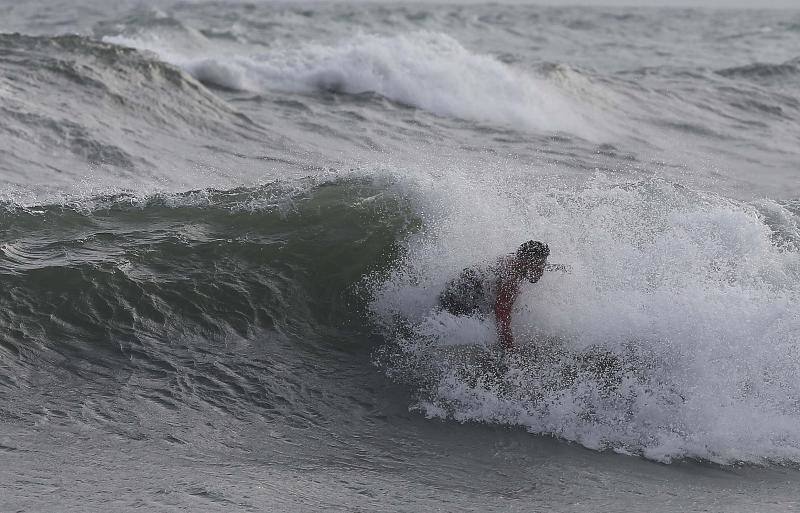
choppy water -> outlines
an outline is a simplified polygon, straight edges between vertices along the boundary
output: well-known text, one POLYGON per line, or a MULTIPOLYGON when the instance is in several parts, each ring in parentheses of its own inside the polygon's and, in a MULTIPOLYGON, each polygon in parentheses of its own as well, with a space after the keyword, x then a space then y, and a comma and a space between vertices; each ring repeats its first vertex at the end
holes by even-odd
POLYGON ((286 511, 331 509, 351 511, 488 510, 535 511, 787 511, 798 506, 800 473, 800 11, 739 11, 372 4, 172 3, 34 2, 0 4, 0 509, 11 511, 286 511), (570 267, 524 290, 513 320, 522 352, 494 370, 473 364, 492 355, 494 325, 482 318, 456 318, 435 310, 437 293, 461 268, 491 261, 531 237, 549 242, 552 260, 570 267), (580 362, 599 351, 623 361, 610 376, 580 362))

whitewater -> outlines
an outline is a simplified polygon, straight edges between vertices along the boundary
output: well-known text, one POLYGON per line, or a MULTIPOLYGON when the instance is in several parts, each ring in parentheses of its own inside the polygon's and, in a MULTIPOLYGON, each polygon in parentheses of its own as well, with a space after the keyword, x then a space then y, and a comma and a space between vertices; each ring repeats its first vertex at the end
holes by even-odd
POLYGON ((1 511, 378 511, 463 510, 486 511, 790 511, 800 505, 800 49, 800 11, 551 7, 518 5, 184 2, 34 2, 0 5, 0 459, 1 511), (488 266, 530 238, 548 242, 551 261, 566 267, 522 288, 512 319, 519 350, 505 357, 497 350, 495 320, 478 315, 454 316, 437 307, 441 289, 465 267, 488 266))

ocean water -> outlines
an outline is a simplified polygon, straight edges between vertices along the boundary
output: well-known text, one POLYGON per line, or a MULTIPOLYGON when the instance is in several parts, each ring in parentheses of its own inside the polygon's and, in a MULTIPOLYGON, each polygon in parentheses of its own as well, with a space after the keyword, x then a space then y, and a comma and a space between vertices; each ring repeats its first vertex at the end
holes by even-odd
POLYGON ((0 511, 794 511, 800 505, 800 11, 549 7, 526 5, 120 1, 0 2, 0 511), (435 308, 439 292, 463 267, 490 264, 531 237, 549 242, 552 261, 568 267, 522 289, 512 323, 521 350, 505 359, 497 353, 492 319, 452 316, 435 308), (599 354, 614 360, 611 370, 590 363, 599 354))

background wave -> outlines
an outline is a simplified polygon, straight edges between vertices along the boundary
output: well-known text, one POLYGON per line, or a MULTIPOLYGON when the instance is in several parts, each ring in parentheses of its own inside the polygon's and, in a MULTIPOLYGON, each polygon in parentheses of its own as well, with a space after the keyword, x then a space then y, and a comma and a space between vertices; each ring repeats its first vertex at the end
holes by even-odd
MULTIPOLYGON (((80 36, 35 37, 16 34, 1 34, 0 89, 4 94, 0 110, 7 121, 0 127, 3 180, 6 184, 47 184, 64 188, 72 187, 75 180, 101 176, 103 181, 140 190, 149 183, 156 189, 172 182, 179 190, 198 180, 207 185, 228 185, 232 182, 223 178, 233 173, 219 171, 217 165, 230 167, 237 153, 246 152, 249 144, 271 141, 273 162, 285 155, 281 136, 253 122, 232 108, 187 74, 170 65, 134 50, 99 42, 80 36), (187 151, 179 155, 172 150, 178 146, 187 151), (206 176, 199 178, 204 169, 206 176)), ((239 167, 235 181, 240 183, 243 169, 239 167)))
MULTIPOLYGON (((758 179, 760 168, 770 161, 771 173, 783 181, 793 176, 798 132, 794 121, 800 109, 792 77, 793 55, 780 64, 761 63, 723 68, 715 61, 684 62, 680 57, 689 51, 679 36, 686 27, 665 27, 670 37, 660 37, 657 43, 668 59, 639 55, 635 47, 620 48, 613 62, 580 41, 587 30, 600 31, 570 11, 535 12, 527 8, 512 9, 516 17, 490 15, 477 8, 478 16, 472 19, 460 11, 420 13, 377 9, 347 15, 346 22, 359 22, 359 34, 340 26, 342 19, 290 9, 273 14, 282 28, 294 27, 295 33, 251 39, 263 26, 248 32, 244 19, 228 28, 234 35, 219 41, 209 29, 197 28, 173 14, 146 13, 156 19, 151 25, 134 18, 115 26, 105 25, 97 32, 106 41, 151 51, 212 87, 235 93, 254 93, 271 101, 288 95, 294 108, 283 117, 284 127, 298 124, 327 140, 324 144, 361 157, 366 147, 399 155, 438 136, 439 127, 446 124, 449 138, 459 131, 468 148, 483 148, 488 140, 500 151, 530 159, 545 167, 554 157, 563 166, 575 165, 574 161, 531 150, 516 143, 534 141, 536 149, 574 137, 586 140, 570 150, 584 166, 597 167, 596 157, 606 146, 630 156, 637 147, 646 161, 636 167, 665 164, 671 179, 685 179, 668 168, 691 167, 694 176, 718 172, 711 167, 724 168, 734 196, 755 188, 772 197, 780 191, 766 189, 768 181, 758 179), (539 43, 557 41, 565 52, 546 55, 531 51, 526 31, 517 26, 526 21, 540 27, 539 43), (365 118, 380 125, 380 132, 341 130, 365 118), (302 22, 314 37, 303 37, 302 22), (488 34, 476 41, 474 33, 488 34), (337 105, 333 119, 330 104, 337 105), (249 33, 250 39, 235 35, 249 33)), ((742 35, 740 39, 711 42, 706 50, 712 54, 724 43, 745 57, 755 34, 742 35)), ((636 25, 623 15, 621 22, 642 31, 652 20, 645 15, 636 25)), ((794 37, 790 27, 782 26, 775 38, 794 37)), ((614 47, 616 41, 597 42, 614 47)))
POLYGON ((178 55, 158 39, 133 39, 124 36, 106 37, 105 41, 153 51, 185 69, 200 81, 214 86, 238 90, 258 91, 273 90, 307 93, 326 91, 351 94, 374 93, 399 103, 424 109, 434 114, 527 129, 555 131, 562 130, 595 139, 602 129, 592 118, 600 112, 593 113, 590 105, 581 106, 579 99, 571 98, 543 79, 516 70, 490 56, 471 53, 454 39, 442 33, 417 32, 392 36, 361 35, 333 46, 310 44, 247 57, 235 55, 214 57, 188 58, 178 55))

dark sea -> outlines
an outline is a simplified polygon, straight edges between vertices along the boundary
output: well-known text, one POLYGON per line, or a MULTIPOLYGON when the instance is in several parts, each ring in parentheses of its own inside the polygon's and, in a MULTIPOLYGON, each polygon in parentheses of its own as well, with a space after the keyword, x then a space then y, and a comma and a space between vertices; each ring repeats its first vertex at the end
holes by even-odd
POLYGON ((800 510, 800 11, 552 7, 500 4, 297 3, 146 0, 0 1, 0 512, 401 512, 779 512, 800 510), (522 288, 512 319, 518 350, 505 356, 497 350, 494 319, 452 315, 437 308, 438 294, 464 267, 489 265, 530 238, 548 242, 551 262, 566 267, 522 288))

